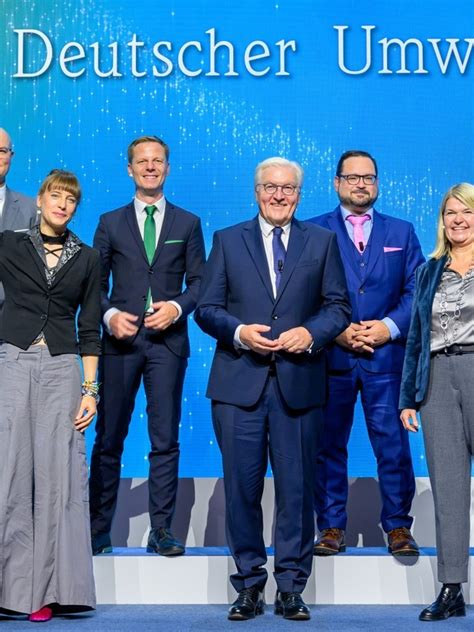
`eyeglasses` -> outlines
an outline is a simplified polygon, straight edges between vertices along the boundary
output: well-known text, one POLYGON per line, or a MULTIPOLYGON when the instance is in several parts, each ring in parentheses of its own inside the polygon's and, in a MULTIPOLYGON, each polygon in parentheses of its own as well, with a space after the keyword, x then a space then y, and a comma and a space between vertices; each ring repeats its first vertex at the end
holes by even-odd
POLYGON ((276 185, 272 183, 267 183, 263 184, 257 184, 256 189, 263 186, 264 191, 268 194, 273 195, 279 190, 281 190, 282 194, 286 196, 290 196, 293 195, 300 190, 300 187, 293 185, 289 184, 281 185, 276 185))
POLYGON ((11 153, 13 153, 13 150, 9 147, 0 147, 0 155, 5 155, 11 153))
POLYGON ((377 181, 377 176, 371 174, 365 175, 351 174, 345 175, 339 174, 338 178, 346 180, 348 184, 353 185, 357 185, 360 183, 361 179, 365 185, 372 185, 377 181))

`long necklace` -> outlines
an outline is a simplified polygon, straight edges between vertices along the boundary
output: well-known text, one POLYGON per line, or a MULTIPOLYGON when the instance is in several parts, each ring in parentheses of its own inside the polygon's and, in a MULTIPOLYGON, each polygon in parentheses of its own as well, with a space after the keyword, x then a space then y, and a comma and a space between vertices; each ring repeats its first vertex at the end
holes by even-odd
MULTIPOLYGON (((439 320, 443 335, 445 347, 448 347, 453 344, 457 337, 464 297, 468 283, 472 275, 474 267, 474 258, 469 269, 462 278, 462 282, 456 297, 454 308, 452 316, 448 313, 448 291, 446 280, 446 271, 443 273, 440 285, 440 307, 439 320), (451 321, 452 327, 451 336, 449 336, 448 328, 451 321)), ((447 261, 446 268, 451 264, 451 258, 447 261)))

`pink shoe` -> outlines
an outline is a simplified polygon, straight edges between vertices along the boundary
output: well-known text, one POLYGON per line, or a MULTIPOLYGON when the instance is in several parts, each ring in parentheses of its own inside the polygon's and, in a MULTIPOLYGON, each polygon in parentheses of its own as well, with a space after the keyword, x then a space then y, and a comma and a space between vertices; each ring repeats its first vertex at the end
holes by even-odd
POLYGON ((28 618, 32 622, 46 622, 52 618, 53 612, 49 606, 45 606, 37 611, 30 614, 28 618))

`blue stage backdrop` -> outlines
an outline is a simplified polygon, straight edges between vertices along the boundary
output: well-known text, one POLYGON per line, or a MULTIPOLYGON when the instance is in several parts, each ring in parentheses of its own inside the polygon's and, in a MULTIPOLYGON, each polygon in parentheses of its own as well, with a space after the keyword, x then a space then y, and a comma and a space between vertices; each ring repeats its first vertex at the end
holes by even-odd
MULTIPOLYGON (((370 0, 267 0, 230 3, 212 0, 143 0, 137 3, 126 0, 27 0, 1 0, 0 59, 2 104, 0 122, 13 136, 16 154, 9 182, 14 187, 33 195, 46 172, 60 166, 77 172, 86 192, 72 229, 90 244, 99 214, 120 206, 133 196, 132 184, 126 173, 126 147, 133 138, 144 133, 161 135, 171 146, 171 171, 165 196, 202 217, 208 249, 214 230, 254 216, 253 168, 263 158, 279 154, 301 162, 307 173, 298 218, 303 219, 331 210, 336 203, 332 180, 338 155, 348 148, 364 148, 379 160, 381 191, 377 209, 414 221, 426 255, 433 245, 436 211, 443 192, 457 181, 473 181, 474 5, 471 0, 374 1, 370 0)), ((186 382, 181 431, 181 477, 221 475, 220 457, 213 433, 205 387, 215 343, 191 323, 192 353, 186 382)), ((123 461, 123 476, 138 477, 147 475, 147 444, 145 400, 139 395, 123 461)), ((360 412, 349 444, 351 476, 374 476, 376 470, 360 412)), ((411 437, 416 475, 427 475, 420 436, 411 437)))

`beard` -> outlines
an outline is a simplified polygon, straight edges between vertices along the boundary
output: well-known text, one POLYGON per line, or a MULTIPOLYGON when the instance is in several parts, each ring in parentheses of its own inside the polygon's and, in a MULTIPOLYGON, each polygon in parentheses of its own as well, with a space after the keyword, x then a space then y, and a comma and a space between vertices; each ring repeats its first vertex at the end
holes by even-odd
POLYGON ((341 205, 350 210, 351 208, 363 211, 368 209, 372 207, 375 203, 379 194, 372 194, 366 190, 360 190, 359 193, 363 193, 363 196, 357 196, 352 194, 344 195, 340 195, 339 191, 339 197, 341 205))

